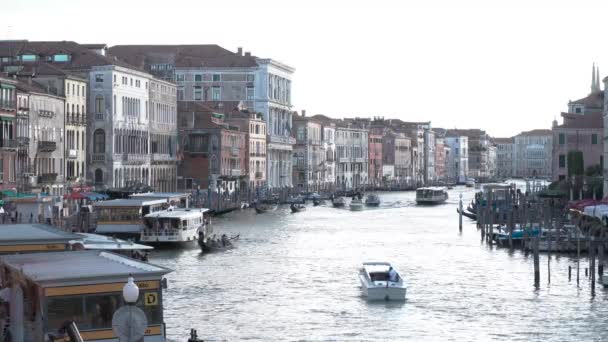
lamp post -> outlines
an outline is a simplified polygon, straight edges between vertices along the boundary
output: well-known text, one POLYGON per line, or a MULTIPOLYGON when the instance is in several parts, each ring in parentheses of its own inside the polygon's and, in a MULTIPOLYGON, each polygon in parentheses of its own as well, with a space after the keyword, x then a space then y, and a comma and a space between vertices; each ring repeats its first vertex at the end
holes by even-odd
POLYGON ((114 313, 112 321, 112 327, 115 334, 119 339, 119 342, 139 342, 143 341, 146 328, 147 328, 147 319, 145 313, 135 305, 139 297, 139 287, 134 283, 134 279, 130 273, 126 284, 123 286, 122 294, 126 305, 121 307, 114 313))

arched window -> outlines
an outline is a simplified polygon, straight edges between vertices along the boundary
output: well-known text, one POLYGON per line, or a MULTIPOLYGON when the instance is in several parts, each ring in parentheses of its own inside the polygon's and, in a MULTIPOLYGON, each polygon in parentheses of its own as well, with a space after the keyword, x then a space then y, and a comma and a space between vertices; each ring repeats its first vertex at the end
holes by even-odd
POLYGON ((105 153, 105 134, 104 130, 100 129, 97 129, 94 133, 93 139, 94 149, 93 153, 105 153))
POLYGON ((94 175, 95 183, 98 184, 103 184, 103 172, 100 168, 96 169, 94 175))

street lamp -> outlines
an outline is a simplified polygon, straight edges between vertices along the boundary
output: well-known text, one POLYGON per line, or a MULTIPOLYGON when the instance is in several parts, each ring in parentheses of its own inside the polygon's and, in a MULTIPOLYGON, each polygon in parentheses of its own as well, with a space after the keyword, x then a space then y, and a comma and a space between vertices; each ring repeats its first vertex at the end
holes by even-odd
POLYGON ((139 296, 139 290, 138 286, 134 283, 134 278, 130 275, 128 278, 127 284, 125 284, 122 291, 123 297, 125 301, 128 305, 132 305, 136 303, 139 296))
POLYGON ((119 342, 139 342, 143 341, 144 335, 148 324, 146 315, 142 310, 135 305, 139 296, 139 287, 134 283, 134 279, 130 273, 127 282, 124 286, 122 292, 123 298, 126 304, 118 309, 114 314, 112 320, 112 326, 114 334, 119 338, 119 342))

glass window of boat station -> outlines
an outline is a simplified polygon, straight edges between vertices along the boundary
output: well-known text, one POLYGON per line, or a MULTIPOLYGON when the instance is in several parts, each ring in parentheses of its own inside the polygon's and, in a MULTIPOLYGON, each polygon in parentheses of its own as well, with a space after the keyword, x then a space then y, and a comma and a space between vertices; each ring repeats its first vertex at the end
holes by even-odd
MULTIPOLYGON (((48 326, 46 330, 57 330, 67 321, 71 320, 75 322, 80 330, 111 329, 113 313, 125 303, 121 293, 105 293, 101 294, 73 295, 67 296, 49 297, 47 301, 47 318, 48 326)), ((141 291, 136 306, 143 310, 146 315, 149 325, 162 324, 162 307, 160 304, 160 290, 149 290, 147 291, 141 291)))

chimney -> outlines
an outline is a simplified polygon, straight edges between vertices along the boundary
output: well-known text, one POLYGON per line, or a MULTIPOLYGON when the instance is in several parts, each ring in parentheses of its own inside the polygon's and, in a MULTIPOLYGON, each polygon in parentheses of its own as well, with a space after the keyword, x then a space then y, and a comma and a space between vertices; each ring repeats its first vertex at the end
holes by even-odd
POLYGON ((243 49, 242 47, 238 47, 237 51, 237 55, 242 56, 243 54, 243 49))
POLYGON ((301 112, 302 112, 302 117, 306 117, 306 110, 303 109, 301 112))
POLYGON ((252 56, 251 55, 251 52, 245 52, 245 56, 248 57, 252 56))

